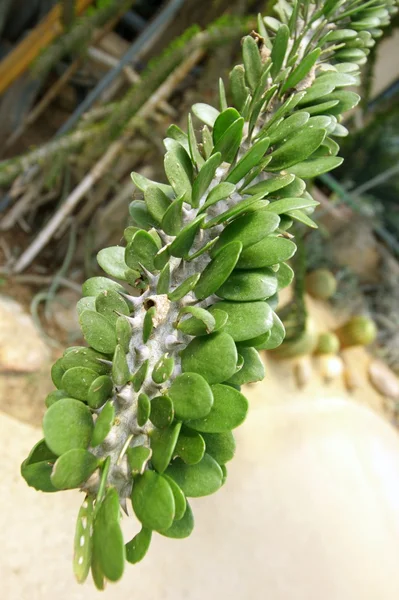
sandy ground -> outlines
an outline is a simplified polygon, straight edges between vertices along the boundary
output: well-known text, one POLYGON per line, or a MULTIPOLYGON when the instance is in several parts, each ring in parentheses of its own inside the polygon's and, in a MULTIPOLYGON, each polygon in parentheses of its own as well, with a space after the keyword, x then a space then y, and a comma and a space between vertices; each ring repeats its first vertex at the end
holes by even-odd
MULTIPOLYGON (((102 596, 115 599, 135 597, 144 600, 214 600, 226 597, 232 600, 271 598, 277 600, 396 600, 399 593, 399 572, 396 565, 399 551, 399 440, 396 432, 383 420, 357 404, 348 402, 350 417, 343 420, 336 412, 336 399, 295 400, 289 405, 269 404, 264 393, 251 396, 253 406, 246 422, 238 431, 237 455, 231 464, 226 485, 214 496, 192 501, 196 522, 195 530, 188 540, 171 540, 155 535, 148 557, 137 566, 128 565, 122 581, 109 587, 102 596), (365 453, 371 465, 371 476, 359 470, 358 457, 365 453), (329 433, 335 424, 348 434, 344 445, 329 433), (347 439, 356 438, 360 430, 363 440, 353 447, 347 439), (304 420, 300 415, 310 401, 313 405, 304 420), (331 452, 338 458, 331 464, 331 452)), ((1 597, 7 600, 89 600, 99 595, 90 581, 81 587, 74 581, 71 564, 74 524, 82 496, 76 491, 45 495, 28 488, 19 476, 19 465, 40 434, 39 430, 0 413, 0 424, 5 458, 2 462, 0 536, 1 555, 0 564, 1 597)), ((132 518, 124 520, 127 540, 137 526, 132 518)))

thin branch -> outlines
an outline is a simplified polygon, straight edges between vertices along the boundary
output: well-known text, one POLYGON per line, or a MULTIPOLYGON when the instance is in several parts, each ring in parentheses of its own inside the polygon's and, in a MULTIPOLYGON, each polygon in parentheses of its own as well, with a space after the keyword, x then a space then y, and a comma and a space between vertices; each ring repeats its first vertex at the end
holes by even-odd
POLYGON ((204 49, 198 49, 180 65, 175 70, 128 123, 121 138, 111 144, 105 154, 94 166, 88 174, 69 196, 65 202, 53 216, 29 247, 24 251, 14 267, 14 272, 19 273, 25 269, 50 240, 60 225, 72 212, 83 197, 104 174, 123 149, 126 143, 136 128, 138 120, 148 117, 155 109, 161 100, 166 100, 175 88, 202 57, 204 53, 204 49))

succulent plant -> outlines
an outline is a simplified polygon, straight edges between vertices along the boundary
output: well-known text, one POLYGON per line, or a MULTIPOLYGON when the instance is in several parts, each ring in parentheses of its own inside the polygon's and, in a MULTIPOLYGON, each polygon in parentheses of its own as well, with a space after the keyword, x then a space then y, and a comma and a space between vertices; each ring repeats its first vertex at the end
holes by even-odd
POLYGON ((361 2, 354 0, 279 0, 275 6, 277 17, 258 18, 258 31, 242 39, 243 62, 231 70, 228 93, 221 79, 219 108, 195 103, 185 131, 172 124, 167 131, 164 165, 167 183, 156 183, 135 172, 131 177, 144 198, 131 203, 130 212, 134 225, 124 230, 125 244, 100 250, 97 263, 109 277, 94 277, 85 282, 77 308, 87 347, 70 347, 51 369, 56 390, 47 397, 42 439, 22 464, 22 475, 30 486, 48 492, 79 487, 86 495, 78 516, 75 540, 74 572, 81 583, 91 570, 95 585, 102 590, 106 580, 115 581, 121 578, 126 560, 134 564, 146 555, 153 532, 176 539, 190 535, 195 521, 187 498, 212 494, 222 486, 227 476, 226 463, 234 456, 235 446, 232 430, 244 421, 249 405, 239 386, 263 379, 264 369, 258 350, 276 348, 284 339, 284 327, 274 311, 278 292, 292 281, 293 273, 287 262, 297 250, 289 230, 294 221, 316 227, 309 215, 317 204, 306 190, 305 181, 340 165, 337 140, 348 132, 340 122, 341 114, 357 105, 360 96, 344 88, 358 83, 358 72, 374 42, 397 9, 393 0, 361 2), (121 510, 129 500, 142 527, 138 534, 125 544, 120 527, 121 510), (202 123, 198 141, 198 122, 202 123))

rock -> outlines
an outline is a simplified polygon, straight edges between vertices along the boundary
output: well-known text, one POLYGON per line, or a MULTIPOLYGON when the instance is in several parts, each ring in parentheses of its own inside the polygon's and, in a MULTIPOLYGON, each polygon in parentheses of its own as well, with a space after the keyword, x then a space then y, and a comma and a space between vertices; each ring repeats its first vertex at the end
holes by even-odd
POLYGON ((0 373, 29 373, 37 371, 42 365, 48 361, 50 353, 48 348, 42 339, 34 324, 32 319, 16 301, 4 296, 0 296, 0 373))
POLYGON ((379 280, 379 271, 380 255, 378 251, 377 242, 372 231, 372 224, 367 220, 357 218, 352 220, 334 237, 332 248, 333 260, 340 265, 349 267, 353 273, 357 275, 361 283, 374 283, 379 280))
POLYGON ((368 372, 370 381, 376 390, 385 396, 394 400, 399 400, 399 379, 391 369, 380 360, 374 360, 370 363, 368 372))
POLYGON ((61 329, 69 334, 72 338, 81 337, 81 334, 76 304, 80 297, 77 293, 71 290, 64 290, 58 293, 51 306, 51 316, 53 320, 61 329))

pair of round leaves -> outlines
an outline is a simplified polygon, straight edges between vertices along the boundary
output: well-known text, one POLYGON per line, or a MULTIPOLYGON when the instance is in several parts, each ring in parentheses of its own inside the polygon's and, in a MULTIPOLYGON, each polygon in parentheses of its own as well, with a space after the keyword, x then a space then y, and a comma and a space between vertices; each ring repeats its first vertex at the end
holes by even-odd
POLYGON ((134 480, 132 494, 132 503, 133 509, 137 517, 144 527, 152 530, 159 531, 166 530, 171 527, 175 517, 176 507, 175 498, 171 486, 166 478, 152 470, 148 470, 134 480))
POLYGON ((168 390, 168 394, 174 404, 175 417, 184 421, 191 419, 201 418, 207 415, 210 411, 213 404, 213 396, 211 388, 207 381, 200 374, 193 372, 185 372, 175 378, 172 384, 168 390))
POLYGON ((85 449, 89 446, 94 428, 92 415, 88 407, 80 401, 73 398, 62 398, 51 406, 46 412, 43 421, 43 429, 46 443, 50 450, 59 456, 73 449, 85 449))

